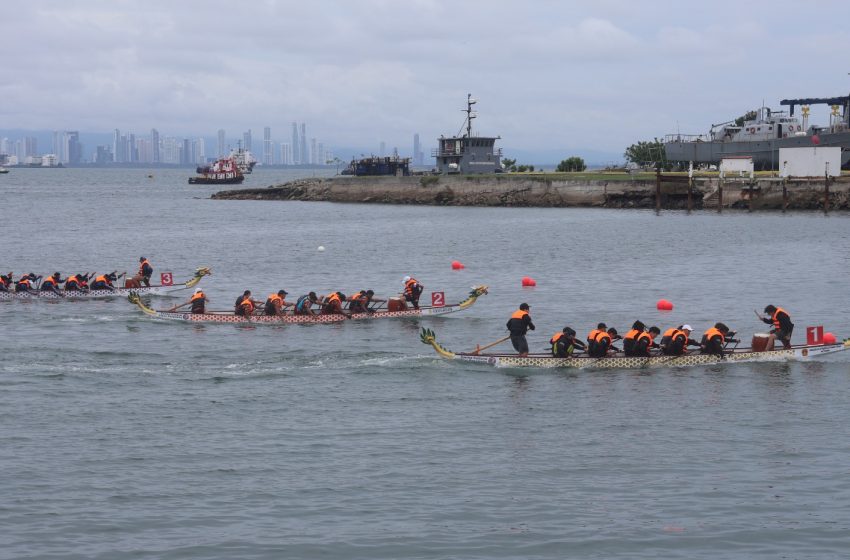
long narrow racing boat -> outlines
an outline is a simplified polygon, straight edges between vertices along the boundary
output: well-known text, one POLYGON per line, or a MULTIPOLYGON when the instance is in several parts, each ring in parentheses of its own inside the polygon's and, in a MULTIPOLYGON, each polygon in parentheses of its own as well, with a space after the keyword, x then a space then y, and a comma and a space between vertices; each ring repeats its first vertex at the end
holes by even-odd
POLYGON ((326 314, 300 315, 286 314, 277 316, 260 314, 256 314, 249 318, 238 316, 231 312, 209 312, 201 314, 166 310, 156 310, 145 304, 137 294, 129 294, 128 300, 139 307, 146 315, 160 319, 174 320, 197 323, 285 324, 333 323, 348 320, 369 320, 386 318, 423 317, 443 315, 460 311, 472 306, 479 297, 488 293, 488 287, 483 285, 473 287, 467 298, 459 303, 455 304, 438 306, 422 306, 418 309, 409 309, 397 311, 378 310, 365 313, 354 313, 349 316, 341 314, 326 314))
POLYGON ((59 294, 49 291, 11 292, 0 292, 0 301, 9 300, 38 300, 43 299, 54 300, 67 299, 71 300, 105 298, 120 296, 124 297, 134 293, 149 295, 165 295, 191 288, 198 284, 203 277, 212 274, 208 267, 201 267, 196 269, 193 277, 186 282, 169 285, 159 285, 145 286, 138 288, 125 288, 117 287, 113 290, 75 290, 69 291, 59 290, 59 294))
POLYGON ((736 362, 774 362, 794 360, 807 360, 827 354, 847 350, 850 346, 850 339, 834 344, 802 345, 770 351, 755 351, 751 348, 735 349, 727 350, 724 356, 694 353, 681 356, 654 355, 649 357, 626 357, 621 354, 602 358, 596 358, 580 355, 567 358, 557 358, 547 354, 530 354, 524 358, 514 354, 463 352, 452 352, 437 342, 434 331, 422 327, 420 334, 421 342, 434 348, 439 355, 445 358, 500 367, 565 368, 590 369, 633 369, 692 366, 736 362))

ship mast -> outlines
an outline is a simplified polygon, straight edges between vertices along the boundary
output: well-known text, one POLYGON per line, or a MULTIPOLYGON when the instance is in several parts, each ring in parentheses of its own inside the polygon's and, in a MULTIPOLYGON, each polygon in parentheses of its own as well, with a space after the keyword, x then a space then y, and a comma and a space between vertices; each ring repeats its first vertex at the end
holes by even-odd
POLYGON ((468 96, 466 114, 467 112, 467 138, 471 138, 471 132, 472 120, 478 116, 473 112, 472 107, 478 101, 471 98, 471 92, 468 96))

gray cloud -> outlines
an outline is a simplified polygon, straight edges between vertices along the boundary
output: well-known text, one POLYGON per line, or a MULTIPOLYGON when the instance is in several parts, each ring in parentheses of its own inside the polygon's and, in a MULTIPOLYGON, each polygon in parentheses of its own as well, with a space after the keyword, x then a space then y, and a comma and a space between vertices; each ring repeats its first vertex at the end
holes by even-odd
POLYGON ((13 46, 14 56, 6 57, 0 85, 0 120, 4 128, 110 130, 116 127, 143 133, 154 126, 167 135, 212 135, 219 127, 233 132, 272 126, 276 139, 287 139, 290 121, 307 121, 311 133, 333 145, 376 146, 380 140, 406 148, 414 131, 428 144, 435 136, 457 132, 467 91, 480 98, 478 126, 482 133, 501 134, 505 146, 529 150, 582 148, 619 153, 631 142, 675 131, 704 132, 710 124, 732 118, 763 102, 776 106, 783 97, 837 95, 850 90, 843 52, 850 39, 845 25, 850 9, 844 2, 722 1, 709 3, 601 0, 595 3, 419 0, 402 2, 385 1, 148 2, 4 2, 4 43, 13 46))

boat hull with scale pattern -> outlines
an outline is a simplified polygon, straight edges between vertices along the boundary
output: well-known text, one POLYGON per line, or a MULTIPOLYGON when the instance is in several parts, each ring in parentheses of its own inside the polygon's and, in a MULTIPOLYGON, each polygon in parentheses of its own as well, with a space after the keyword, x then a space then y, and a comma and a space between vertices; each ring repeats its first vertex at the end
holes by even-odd
POLYGON ((133 293, 152 296, 163 296, 189 289, 197 285, 204 276, 211 275, 211 270, 206 267, 201 267, 196 270, 194 277, 187 281, 170 285, 156 285, 147 287, 131 288, 123 288, 117 287, 113 290, 59 290, 60 294, 49 291, 11 292, 0 292, 0 301, 10 301, 14 300, 25 301, 52 300, 78 300, 99 299, 115 297, 126 297, 133 293))
POLYGON ((488 287, 483 285, 474 287, 467 298, 460 303, 441 306, 424 306, 417 309, 408 309, 400 311, 376 311, 365 313, 353 313, 349 316, 341 314, 326 314, 300 315, 288 314, 273 316, 261 314, 255 314, 249 318, 238 316, 231 312, 214 312, 199 314, 166 310, 156 310, 146 305, 137 294, 129 294, 128 300, 140 308, 148 316, 165 320, 172 320, 196 323, 264 324, 306 324, 337 323, 349 320, 372 320, 390 318, 408 318, 431 317, 449 314, 461 311, 473 305, 479 297, 488 293, 488 287))
POLYGON ((722 356, 696 353, 678 356, 655 355, 648 357, 627 357, 622 355, 597 358, 586 356, 576 356, 565 358, 554 357, 549 354, 533 354, 523 357, 514 354, 462 352, 452 352, 438 343, 432 330, 423 328, 419 336, 423 343, 431 346, 444 358, 505 368, 558 368, 581 369, 631 369, 664 368, 709 365, 725 363, 802 361, 850 349, 850 338, 835 344, 801 345, 786 349, 756 352, 749 348, 729 350, 722 356))

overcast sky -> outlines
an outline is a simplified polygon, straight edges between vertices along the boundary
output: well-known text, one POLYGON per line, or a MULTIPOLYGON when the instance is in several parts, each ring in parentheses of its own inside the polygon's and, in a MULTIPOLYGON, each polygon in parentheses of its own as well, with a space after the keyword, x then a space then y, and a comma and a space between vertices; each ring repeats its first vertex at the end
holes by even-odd
POLYGON ((2 3, 2 36, 5 49, 0 76, 0 128, 55 129, 108 132, 115 128, 146 135, 153 126, 164 135, 213 135, 222 127, 234 138, 250 127, 256 139, 271 125, 274 139, 286 141, 291 121, 308 122, 308 134, 336 146, 410 145, 413 132, 419 132, 427 149, 434 137, 459 131, 467 92, 479 99, 476 129, 483 135, 501 135, 504 147, 527 150, 584 149, 620 154, 631 143, 672 132, 697 133, 764 103, 778 108, 780 98, 845 95, 850 91, 848 48, 850 44, 850 1, 595 0, 587 2, 471 0, 134 1, 6 1, 2 3))

